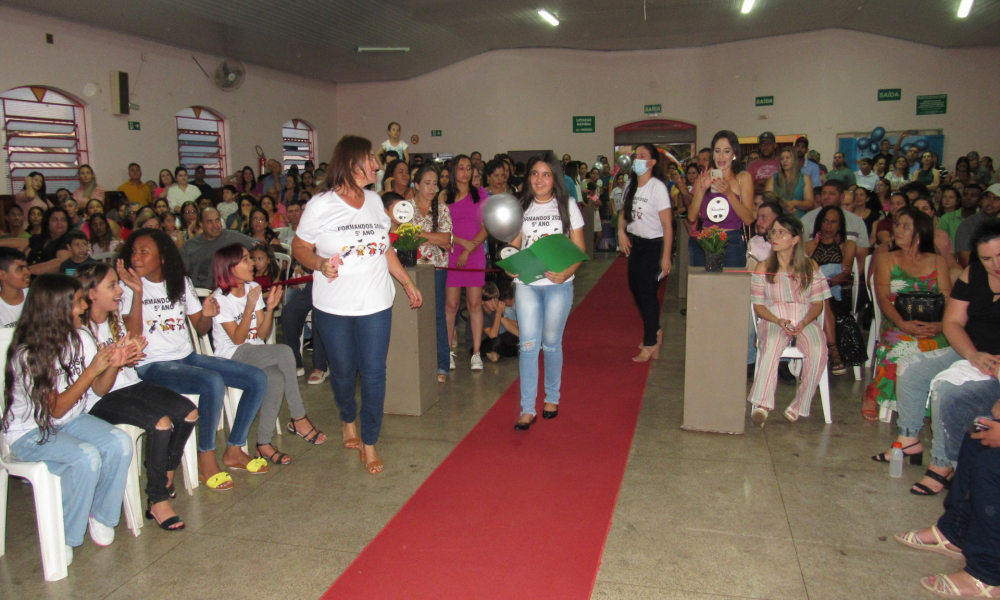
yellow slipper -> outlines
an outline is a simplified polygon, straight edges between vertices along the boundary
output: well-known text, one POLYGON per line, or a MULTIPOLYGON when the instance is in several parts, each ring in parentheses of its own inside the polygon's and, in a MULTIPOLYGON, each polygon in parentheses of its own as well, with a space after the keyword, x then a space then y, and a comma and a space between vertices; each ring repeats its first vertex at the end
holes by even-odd
POLYGON ((229 466, 230 469, 245 470, 253 474, 263 474, 269 471, 266 460, 260 457, 253 459, 247 463, 246 467, 233 466, 229 466))
POLYGON ((207 480, 199 476, 200 481, 211 489, 218 491, 227 491, 233 488, 234 484, 231 476, 226 471, 220 471, 207 479, 207 480))

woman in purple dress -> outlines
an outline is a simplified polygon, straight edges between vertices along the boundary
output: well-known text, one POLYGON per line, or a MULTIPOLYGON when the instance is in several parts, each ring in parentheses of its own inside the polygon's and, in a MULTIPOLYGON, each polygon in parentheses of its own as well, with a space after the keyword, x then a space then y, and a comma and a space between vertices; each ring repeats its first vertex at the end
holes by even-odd
MULTIPOLYGON (((469 313, 469 325, 472 329, 473 353, 471 360, 471 370, 483 370, 480 347, 483 330, 482 291, 485 280, 486 256, 484 246, 487 234, 483 221, 483 211, 486 195, 484 190, 471 184, 473 169, 471 159, 464 154, 454 158, 452 176, 446 189, 442 191, 440 198, 449 206, 453 227, 452 249, 449 255, 449 269, 469 269, 448 271, 446 294, 446 315, 450 343, 455 341, 455 322, 459 307, 462 287, 466 289, 466 303, 469 313)), ((455 369, 455 353, 451 352, 450 369, 455 369)))

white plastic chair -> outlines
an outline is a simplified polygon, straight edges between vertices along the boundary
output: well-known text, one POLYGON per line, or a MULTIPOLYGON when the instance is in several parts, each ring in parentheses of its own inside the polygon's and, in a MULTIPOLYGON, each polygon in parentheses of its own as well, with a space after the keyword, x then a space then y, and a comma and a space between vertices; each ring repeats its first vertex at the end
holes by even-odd
POLYGON ((118 255, 118 252, 107 252, 95 254, 91 256, 95 261, 111 265, 113 266, 115 260, 118 255))
POLYGON ((290 255, 285 253, 275 253, 276 260, 278 261, 281 280, 288 279, 290 275, 291 267, 293 261, 290 255))
MULTIPOLYGON (((852 296, 851 313, 853 314, 857 304, 859 293, 860 282, 861 280, 857 267, 853 271, 853 277, 852 296)), ((860 381, 863 379, 862 368, 863 365, 857 365, 853 367, 854 376, 856 381, 860 381)), ((866 265, 868 260, 871 257, 866 257, 866 265)))

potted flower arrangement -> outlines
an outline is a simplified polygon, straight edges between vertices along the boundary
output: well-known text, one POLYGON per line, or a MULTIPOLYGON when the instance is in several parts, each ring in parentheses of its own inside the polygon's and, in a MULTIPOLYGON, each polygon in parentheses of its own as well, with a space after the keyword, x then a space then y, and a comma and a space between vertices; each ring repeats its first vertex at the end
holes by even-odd
POLYGON ((723 272, 724 250, 728 243, 728 235, 726 231, 721 229, 717 226, 712 226, 701 230, 698 234, 696 240, 705 253, 705 268, 706 272, 723 272))
POLYGON ((418 248, 428 240, 423 237, 418 237, 422 230, 421 226, 411 222, 400 224, 395 232, 398 237, 393 243, 393 247, 396 251, 400 261, 404 267, 412 267, 416 266, 418 248))

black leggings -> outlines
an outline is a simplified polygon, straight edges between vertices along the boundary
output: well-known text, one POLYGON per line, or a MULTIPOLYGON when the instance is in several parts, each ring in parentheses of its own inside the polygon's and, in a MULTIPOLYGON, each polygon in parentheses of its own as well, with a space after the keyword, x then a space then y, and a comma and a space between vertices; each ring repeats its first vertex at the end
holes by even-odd
POLYGON ((657 296, 659 285, 660 264, 663 250, 663 238, 648 239, 629 234, 628 236, 631 246, 628 262, 628 284, 643 321, 643 346, 654 346, 657 342, 657 333, 660 328, 660 305, 657 296))
POLYGON ((491 352, 495 352, 502 358, 516 357, 519 353, 519 340, 517 336, 509 332, 504 331, 494 338, 489 338, 484 334, 481 346, 481 352, 484 354, 491 352))
POLYGON ((127 424, 143 429, 147 435, 148 444, 146 493, 151 503, 161 502, 169 498, 166 473, 175 470, 180 462, 185 444, 195 426, 197 419, 190 422, 185 419, 198 408, 185 397, 168 389, 145 382, 140 381, 132 385, 111 392, 102 397, 88 413, 112 424, 127 424), (157 424, 164 416, 170 419, 173 428, 165 430, 157 429, 157 424))

